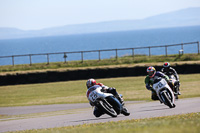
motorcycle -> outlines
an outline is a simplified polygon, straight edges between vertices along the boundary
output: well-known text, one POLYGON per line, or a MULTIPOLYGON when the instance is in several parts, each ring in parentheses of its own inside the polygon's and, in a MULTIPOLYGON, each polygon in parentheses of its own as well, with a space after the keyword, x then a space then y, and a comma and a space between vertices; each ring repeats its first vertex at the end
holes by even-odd
POLYGON ((175 98, 176 99, 178 99, 178 93, 177 93, 179 89, 179 84, 178 84, 176 79, 174 75, 170 75, 168 76, 170 81, 174 84, 173 90, 175 98))
POLYGON ((175 100, 174 94, 172 90, 164 78, 158 77, 160 78, 155 79, 153 86, 153 90, 156 92, 159 99, 161 103, 163 103, 171 108, 174 108, 176 106, 174 102, 175 100))
POLYGON ((94 86, 88 89, 87 94, 88 100, 101 111, 113 117, 117 117, 117 115, 118 115, 123 111, 123 107, 122 105, 116 97, 115 97, 110 93, 105 93, 101 91, 102 89, 102 87, 97 85, 94 86))

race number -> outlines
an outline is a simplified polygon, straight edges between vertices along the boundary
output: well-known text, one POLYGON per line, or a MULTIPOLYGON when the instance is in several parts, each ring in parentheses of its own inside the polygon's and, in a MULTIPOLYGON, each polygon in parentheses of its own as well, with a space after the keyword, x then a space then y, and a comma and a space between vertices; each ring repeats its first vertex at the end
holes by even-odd
POLYGON ((160 89, 163 85, 161 82, 159 82, 158 86, 160 89))
POLYGON ((92 102, 95 102, 98 97, 96 92, 94 91, 90 93, 89 98, 92 102))
POLYGON ((155 87, 156 90, 164 87, 166 83, 162 80, 156 84, 155 87))

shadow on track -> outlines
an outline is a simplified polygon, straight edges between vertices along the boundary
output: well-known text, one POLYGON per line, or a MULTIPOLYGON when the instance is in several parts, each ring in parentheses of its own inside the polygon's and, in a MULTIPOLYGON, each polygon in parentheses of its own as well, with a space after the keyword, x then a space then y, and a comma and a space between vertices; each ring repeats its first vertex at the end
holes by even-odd
POLYGON ((83 120, 71 121, 72 122, 78 122, 91 121, 97 120, 100 121, 98 120, 108 119, 115 118, 113 119, 120 117, 124 117, 122 116, 115 117, 111 117, 107 116, 109 117, 104 118, 106 117, 102 118, 98 118, 88 119, 83 120))
POLYGON ((136 112, 140 112, 153 111, 160 110, 171 109, 167 107, 164 108, 155 109, 143 110, 142 110, 136 112))

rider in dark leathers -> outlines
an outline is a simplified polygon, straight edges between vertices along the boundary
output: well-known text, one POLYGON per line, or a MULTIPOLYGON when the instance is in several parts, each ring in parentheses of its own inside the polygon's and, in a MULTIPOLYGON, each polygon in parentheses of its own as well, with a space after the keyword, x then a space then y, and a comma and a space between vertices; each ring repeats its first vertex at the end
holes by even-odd
MULTIPOLYGON (((116 90, 117 89, 106 86, 101 83, 96 83, 96 80, 92 79, 88 79, 88 81, 86 83, 87 88, 89 91, 90 87, 92 87, 96 85, 101 86, 102 88, 102 90, 101 91, 106 93, 110 93, 112 94, 119 100, 123 107, 123 109, 121 113, 125 115, 126 116, 130 115, 130 114, 125 107, 124 104, 123 98, 120 96, 119 95, 116 90)), ((95 107, 94 110, 93 114, 97 117, 99 117, 104 114, 104 113, 97 109, 99 108, 95 107)), ((91 102, 90 101, 90 105, 93 106, 94 106, 91 102)), ((86 95, 88 95, 87 93, 86 95)), ((88 91, 87 92, 88 94, 88 91)))
POLYGON ((179 87, 180 87, 180 84, 179 77, 175 69, 171 67, 170 68, 170 63, 167 62, 163 64, 163 68, 161 69, 161 73, 162 72, 168 76, 173 75, 174 75, 175 79, 176 77, 176 82, 174 83, 174 87, 172 88, 174 92, 178 94, 179 95, 181 95, 179 87))

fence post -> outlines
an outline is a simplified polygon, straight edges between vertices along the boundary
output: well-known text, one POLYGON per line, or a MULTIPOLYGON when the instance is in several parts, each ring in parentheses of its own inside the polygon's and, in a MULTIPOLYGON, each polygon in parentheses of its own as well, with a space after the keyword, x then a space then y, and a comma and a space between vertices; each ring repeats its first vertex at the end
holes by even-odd
POLYGON ((198 50, 198 55, 200 53, 199 48, 199 41, 197 42, 198 50))
POLYGON ((32 65, 32 61, 31 54, 29 55, 30 63, 30 67, 32 65))
POLYGON ((167 46, 165 46, 166 57, 167 56, 168 56, 167 50, 167 46))
POLYGON ((151 55, 151 51, 150 48, 152 47, 149 47, 149 58, 151 55))
POLYGON ((118 55, 117 50, 116 48, 116 61, 118 59, 118 55))
POLYGON ((101 59, 101 52, 100 54, 101 51, 99 49, 99 62, 101 59))
POLYGON ((181 45, 182 53, 183 55, 184 53, 183 46, 183 42, 181 45))
POLYGON ((12 56, 12 64, 14 67, 14 56, 12 56))
POLYGON ((66 63, 66 60, 67 56, 65 52, 63 57, 64 59, 64 63, 66 63))
POLYGON ((81 51, 81 58, 83 64, 83 51, 81 51))
POLYGON ((47 54, 47 65, 49 65, 49 54, 47 54))
POLYGON ((134 48, 132 48, 132 56, 134 59, 134 48))

